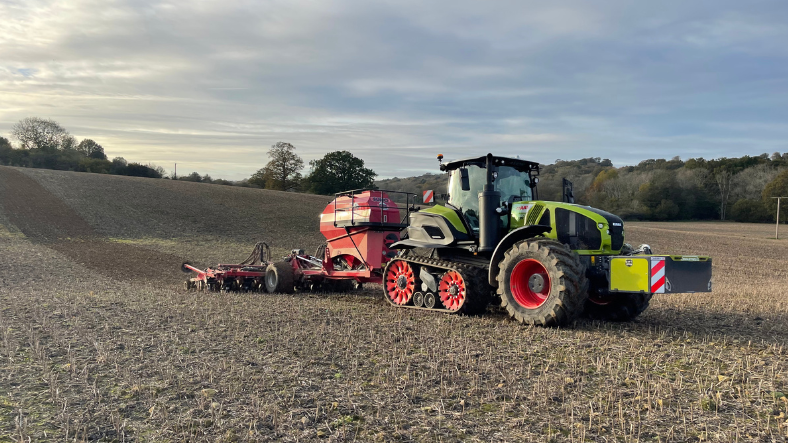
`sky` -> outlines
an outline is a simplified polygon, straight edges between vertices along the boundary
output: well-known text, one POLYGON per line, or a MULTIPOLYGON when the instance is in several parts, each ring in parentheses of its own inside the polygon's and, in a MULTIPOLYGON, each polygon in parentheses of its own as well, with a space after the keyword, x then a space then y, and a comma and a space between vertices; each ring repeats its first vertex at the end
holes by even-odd
POLYGON ((635 164, 647 158, 715 158, 788 151, 788 2, 726 0, 702 1, 478 1, 198 0, 162 2, 151 0, 0 0, 0 135, 9 138, 12 125, 23 118, 34 116, 56 120, 78 139, 90 138, 104 146, 107 156, 160 165, 170 172, 177 161, 179 175, 193 171, 231 180, 245 179, 268 162, 267 151, 277 141, 290 142, 306 163, 334 150, 347 150, 365 161, 381 178, 437 172, 436 154, 442 153, 449 159, 493 153, 546 163, 588 157, 610 158, 616 166, 635 164))

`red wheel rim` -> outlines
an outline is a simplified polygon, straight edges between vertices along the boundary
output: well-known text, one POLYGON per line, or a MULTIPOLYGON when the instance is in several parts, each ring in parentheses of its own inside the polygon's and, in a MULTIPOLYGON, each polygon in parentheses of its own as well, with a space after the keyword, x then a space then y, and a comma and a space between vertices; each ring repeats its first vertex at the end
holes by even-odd
POLYGON ((526 309, 534 309, 544 304, 550 294, 551 286, 550 278, 545 267, 538 260, 532 259, 524 259, 515 265, 510 278, 510 288, 516 302, 526 309))
POLYGON ((385 284, 386 288, 386 292, 391 301, 398 305, 403 305, 409 302, 413 294, 415 286, 415 277, 411 266, 406 262, 398 260, 392 263, 389 267, 387 271, 385 284))
POLYGON ((444 307, 451 311, 457 311, 464 303, 466 296, 467 289, 463 278, 457 271, 448 271, 442 277, 439 284, 439 293, 440 299, 444 307))
POLYGON ((588 300, 594 304, 603 306, 611 303, 611 296, 604 297, 599 295, 592 292, 589 296, 588 300))

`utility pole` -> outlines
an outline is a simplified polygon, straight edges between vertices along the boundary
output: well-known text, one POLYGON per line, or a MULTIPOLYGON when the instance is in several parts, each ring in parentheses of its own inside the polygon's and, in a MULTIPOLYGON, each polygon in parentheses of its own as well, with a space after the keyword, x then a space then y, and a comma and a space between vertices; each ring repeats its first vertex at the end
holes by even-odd
POLYGON ((174 166, 174 179, 177 180, 177 163, 175 163, 174 166))
POLYGON ((779 229, 780 206, 781 198, 788 198, 788 197, 771 197, 778 200, 777 212, 776 221, 776 231, 775 235, 776 239, 779 239, 778 229, 779 229))

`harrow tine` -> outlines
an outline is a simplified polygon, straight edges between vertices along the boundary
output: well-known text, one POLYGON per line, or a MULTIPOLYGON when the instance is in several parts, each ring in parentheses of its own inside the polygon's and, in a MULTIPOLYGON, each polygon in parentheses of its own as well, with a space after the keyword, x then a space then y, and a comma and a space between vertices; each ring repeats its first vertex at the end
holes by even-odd
POLYGON ((201 272, 199 269, 195 268, 192 264, 188 262, 184 262, 181 266, 181 271, 185 273, 197 272, 197 273, 201 272))

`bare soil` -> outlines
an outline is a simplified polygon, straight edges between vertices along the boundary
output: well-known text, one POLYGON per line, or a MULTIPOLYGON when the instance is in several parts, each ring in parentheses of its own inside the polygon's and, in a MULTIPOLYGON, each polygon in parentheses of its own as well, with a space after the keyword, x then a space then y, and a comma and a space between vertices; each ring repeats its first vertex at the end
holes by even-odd
POLYGON ((0 333, 0 441, 694 441, 785 441, 788 434, 787 302, 785 295, 788 241, 770 239, 774 232, 761 225, 717 223, 628 223, 628 242, 650 244, 658 252, 706 254, 714 256, 715 288, 712 294, 657 296, 638 321, 623 323, 580 322, 568 329, 524 328, 493 307, 482 317, 451 316, 390 308, 374 287, 356 294, 225 294, 185 293, 175 289, 183 277, 176 269, 183 258, 212 262, 241 260, 257 239, 270 241, 278 251, 320 244, 316 220, 326 198, 188 183, 0 167, 0 333))
POLYGON ((4 168, 0 174, 0 201, 10 222, 32 242, 45 244, 46 246, 63 254, 70 260, 107 276, 123 280, 152 279, 168 284, 178 275, 172 264, 184 259, 171 254, 127 244, 108 242, 71 208, 48 191, 36 181, 12 168, 4 168))

